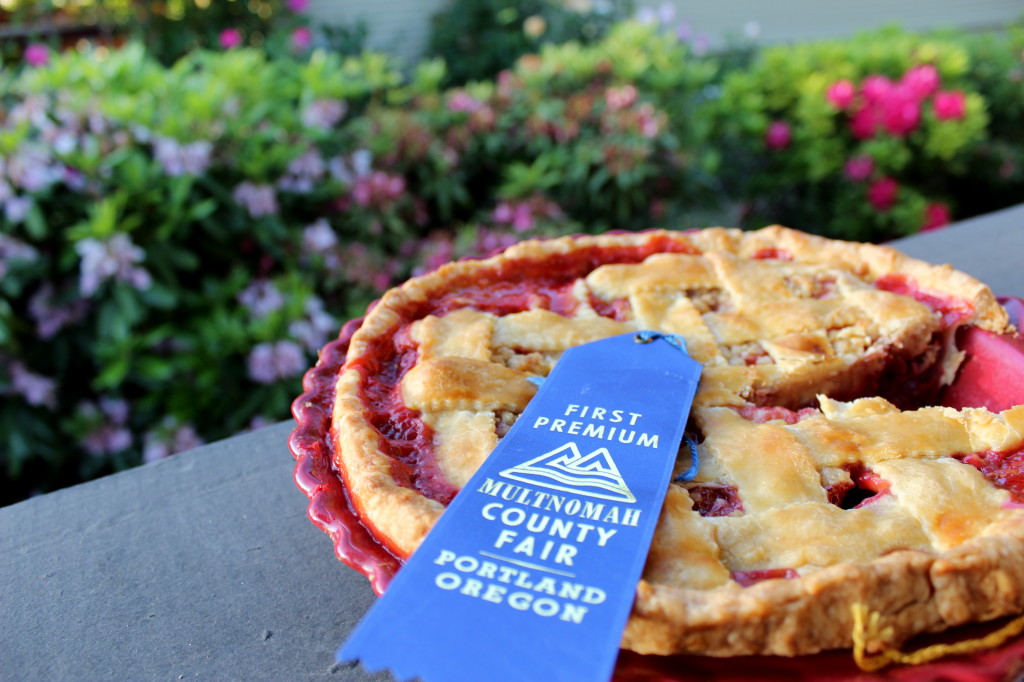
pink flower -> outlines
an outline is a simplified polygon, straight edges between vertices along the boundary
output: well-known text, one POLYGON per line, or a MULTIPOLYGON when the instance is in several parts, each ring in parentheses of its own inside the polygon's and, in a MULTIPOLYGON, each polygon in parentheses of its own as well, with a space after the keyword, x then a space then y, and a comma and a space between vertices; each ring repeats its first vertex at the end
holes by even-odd
POLYGON ((951 223, 951 216, 948 208, 945 204, 938 202, 927 204, 925 209, 924 218, 924 223, 920 231, 928 231, 937 229, 951 223))
POLYGON ((867 156, 861 156, 852 158, 845 163, 844 170, 844 174, 849 180, 860 181, 867 179, 874 171, 874 167, 873 160, 867 156))
POLYGON ((907 88, 900 86, 892 89, 887 97, 882 103, 882 122, 887 132, 895 136, 904 136, 915 129, 920 121, 920 103, 907 88))
POLYGON ((300 13, 304 11, 308 8, 309 0, 288 0, 286 4, 289 10, 293 12, 300 13))
POLYGON ((531 207, 527 204, 523 203, 516 206, 512 220, 513 229, 518 232, 525 232, 529 230, 533 227, 534 223, 531 207))
POLYGON ((312 32, 310 28, 302 26, 295 29, 292 33, 291 40, 294 48, 301 51, 307 50, 312 45, 312 32))
POLYGON ((473 112, 478 110, 483 104, 480 100, 476 99, 464 90, 456 90, 450 96, 448 100, 448 110, 454 113, 463 112, 473 112))
POLYGON ((932 64, 924 64, 913 67, 907 71, 902 78, 901 83, 910 93, 920 101, 930 95, 938 88, 940 80, 937 69, 932 64))
POLYGON ((31 43, 26 46, 23 56, 26 63, 33 67, 38 67, 46 65, 49 61, 50 55, 50 51, 47 45, 40 43, 31 43))
POLYGON ((829 102, 839 110, 844 110, 852 104, 856 93, 853 83, 848 80, 840 80, 829 87, 826 93, 826 97, 829 102))
POLYGON ((637 100, 638 93, 635 87, 631 83, 618 88, 610 87, 605 91, 605 100, 609 109, 614 111, 626 108, 632 105, 637 100))
POLYGON ((855 111, 850 121, 850 129, 852 134, 859 139, 869 139, 874 136, 881 122, 881 113, 877 107, 867 103, 864 103, 855 111))
POLYGON ((884 100, 890 93, 895 85, 886 76, 876 75, 871 75, 864 79, 861 88, 863 94, 869 102, 879 102, 884 100))
POLYGON ((507 202, 502 202, 497 205, 492 215, 492 219, 496 222, 501 223, 510 223, 514 216, 514 211, 511 205, 507 202))
POLYGON ((867 192, 867 197, 870 204, 877 210, 883 212, 889 210, 894 204, 897 198, 899 186, 893 178, 884 177, 871 184, 867 192))
POLYGON ((219 43, 222 48, 226 50, 238 47, 242 42, 242 32, 236 28, 228 28, 221 31, 219 35, 219 43))
POLYGON ((770 124, 765 136, 765 143, 770 149, 781 150, 787 147, 791 141, 791 128, 785 121, 775 121, 770 124))
POLYGON ((940 120, 958 120, 963 118, 965 114, 966 103, 964 93, 958 89, 953 91, 939 91, 935 94, 933 104, 936 117, 940 120))

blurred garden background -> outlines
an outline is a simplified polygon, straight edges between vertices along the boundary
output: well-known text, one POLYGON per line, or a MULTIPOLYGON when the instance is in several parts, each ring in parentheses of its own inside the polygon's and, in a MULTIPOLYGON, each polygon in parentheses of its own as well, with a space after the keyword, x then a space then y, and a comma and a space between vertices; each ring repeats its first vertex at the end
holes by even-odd
POLYGON ((851 28, 822 26, 818 40, 767 40, 762 23, 740 17, 708 34, 686 14, 686 3, 645 4, 616 0, 451 0, 420 4, 421 24, 379 37, 408 1, 334 2, 309 0, 0 0, 0 504, 6 504, 285 419, 318 349, 385 288, 454 258, 483 255, 524 237, 658 226, 677 228, 722 224, 753 228, 776 222, 833 237, 881 242, 1024 201, 1024 26, 1004 2, 979 3, 972 16, 993 10, 984 23, 921 27, 911 22, 851 28))

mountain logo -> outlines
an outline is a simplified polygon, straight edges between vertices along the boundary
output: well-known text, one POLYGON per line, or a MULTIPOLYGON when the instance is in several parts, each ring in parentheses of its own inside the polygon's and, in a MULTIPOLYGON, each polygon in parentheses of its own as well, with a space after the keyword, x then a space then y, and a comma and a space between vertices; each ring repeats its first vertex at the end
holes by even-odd
POLYGON ((582 456, 575 443, 570 442, 535 458, 500 472, 502 477, 551 489, 603 499, 633 503, 636 499, 624 481, 607 448, 602 447, 582 456))

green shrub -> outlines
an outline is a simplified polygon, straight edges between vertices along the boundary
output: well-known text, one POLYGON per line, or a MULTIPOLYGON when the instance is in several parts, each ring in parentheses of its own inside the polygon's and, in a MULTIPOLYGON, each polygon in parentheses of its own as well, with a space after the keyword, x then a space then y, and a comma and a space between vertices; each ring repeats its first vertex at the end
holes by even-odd
POLYGON ((569 41, 594 42, 602 38, 615 23, 625 18, 632 10, 632 0, 577 0, 573 2, 558 2, 554 0, 529 0, 512 4, 501 0, 453 0, 433 18, 426 57, 443 59, 449 66, 445 86, 462 85, 468 82, 494 78, 501 71, 511 66, 520 56, 537 51, 542 45, 563 43, 569 41))

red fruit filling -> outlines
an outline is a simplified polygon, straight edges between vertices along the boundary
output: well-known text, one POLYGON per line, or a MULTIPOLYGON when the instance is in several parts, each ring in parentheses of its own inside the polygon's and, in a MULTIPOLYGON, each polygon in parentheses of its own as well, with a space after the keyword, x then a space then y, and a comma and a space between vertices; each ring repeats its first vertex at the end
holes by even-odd
POLYGON ((878 279, 875 283, 876 288, 898 294, 911 297, 929 307, 942 315, 943 325, 948 328, 955 326, 968 320, 974 315, 974 307, 966 301, 949 296, 943 293, 930 292, 919 287, 917 283, 911 278, 901 274, 891 274, 878 279))
POLYGON ((747 587, 765 580, 782 578, 783 579, 790 579, 798 577, 797 571, 790 569, 776 568, 750 571, 735 571, 731 573, 731 578, 742 586, 747 587))
POLYGON ((693 509, 703 516, 711 517, 720 516, 727 516, 744 510, 736 488, 732 486, 710 484, 708 485, 699 485, 688 488, 688 492, 693 502, 693 509))
MULTIPOLYGON (((391 335, 382 335, 370 341, 367 351, 358 357, 350 358, 347 366, 362 373, 362 397, 369 410, 369 421, 381 435, 380 450, 391 458, 391 474, 396 483, 419 492, 429 498, 446 505, 458 491, 445 478, 437 465, 433 444, 433 432, 421 419, 419 413, 406 407, 401 397, 401 379, 414 365, 418 356, 416 345, 409 336, 413 322, 429 315, 441 315, 466 306, 501 316, 540 308, 566 316, 574 314, 578 304, 572 293, 574 283, 602 264, 640 263, 652 254, 666 252, 699 253, 691 244, 663 235, 637 246, 591 247, 568 254, 557 254, 538 261, 524 259, 505 263, 485 273, 475 275, 473 281, 456 282, 452 290, 431 300, 412 303, 401 312, 403 321, 395 325, 391 335)), ((628 302, 624 300, 607 303, 598 313, 622 320, 629 313, 628 302)))
POLYGON ((763 424, 772 421, 780 420, 792 425, 803 419, 820 414, 819 410, 815 408, 804 408, 796 411, 783 407, 774 406, 766 407, 751 405, 745 405, 736 409, 740 416, 750 421, 763 424))
POLYGON ((858 509, 874 502, 890 493, 890 483, 869 468, 858 464, 847 467, 852 481, 826 486, 827 497, 831 503, 844 509, 858 509))
POLYGON ((591 306, 598 315, 617 321, 622 322, 626 321, 632 318, 632 310, 627 298, 620 298, 609 301, 605 301, 590 294, 589 301, 591 306))
POLYGON ((990 481, 995 485, 1010 492, 1012 502, 1018 504, 1024 504, 1024 447, 1002 452, 989 450, 977 453, 957 456, 959 460, 976 468, 990 481))
POLYGON ((754 253, 752 256, 753 259, 773 259, 787 261, 793 261, 793 256, 788 250, 777 248, 762 248, 754 253))

